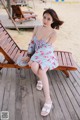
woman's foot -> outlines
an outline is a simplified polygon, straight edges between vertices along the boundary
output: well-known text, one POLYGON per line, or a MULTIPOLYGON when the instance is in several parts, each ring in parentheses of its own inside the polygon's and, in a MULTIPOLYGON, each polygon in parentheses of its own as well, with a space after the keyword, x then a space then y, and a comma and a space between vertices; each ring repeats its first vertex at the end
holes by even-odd
POLYGON ((38 80, 36 87, 37 90, 42 90, 43 86, 42 81, 40 80, 38 80))
POLYGON ((50 103, 45 103, 42 109, 41 114, 42 116, 46 116, 50 113, 52 106, 52 102, 50 103))

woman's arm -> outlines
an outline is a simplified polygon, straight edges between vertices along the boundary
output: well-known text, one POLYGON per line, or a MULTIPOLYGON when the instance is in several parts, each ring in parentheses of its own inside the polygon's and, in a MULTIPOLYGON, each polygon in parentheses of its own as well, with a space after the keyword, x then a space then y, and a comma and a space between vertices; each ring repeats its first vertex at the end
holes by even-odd
POLYGON ((31 57, 35 51, 35 44, 33 38, 36 34, 37 30, 37 27, 34 28, 34 29, 32 38, 28 46, 27 54, 28 55, 21 60, 23 61, 27 61, 28 63, 31 57))
POLYGON ((34 26, 33 34, 32 38, 35 36, 38 29, 38 26, 36 26, 35 28, 34 26))
POLYGON ((57 35, 55 30, 51 35, 50 38, 47 43, 52 44, 56 41, 57 35))
POLYGON ((35 44, 33 39, 36 34, 38 27, 35 27, 34 29, 32 38, 28 46, 27 56, 29 57, 33 56, 32 55, 35 51, 35 44))

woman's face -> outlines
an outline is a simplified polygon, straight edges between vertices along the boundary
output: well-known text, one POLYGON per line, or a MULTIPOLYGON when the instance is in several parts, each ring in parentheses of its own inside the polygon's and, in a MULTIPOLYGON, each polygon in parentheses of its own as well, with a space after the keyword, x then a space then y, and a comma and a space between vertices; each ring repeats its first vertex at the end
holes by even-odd
POLYGON ((43 16, 43 25, 46 26, 51 26, 51 25, 53 22, 53 20, 50 14, 49 13, 45 13, 43 16))

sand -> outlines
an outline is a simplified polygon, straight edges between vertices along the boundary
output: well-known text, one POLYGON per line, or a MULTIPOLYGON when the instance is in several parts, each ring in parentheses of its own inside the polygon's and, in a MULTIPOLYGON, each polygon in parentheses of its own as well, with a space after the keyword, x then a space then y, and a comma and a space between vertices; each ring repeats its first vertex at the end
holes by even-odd
MULTIPOLYGON (((51 3, 47 0, 47 3, 46 4, 41 2, 42 1, 37 0, 33 0, 35 1, 35 9, 33 9, 38 16, 38 18, 41 22, 42 20, 42 14, 44 10, 44 8, 53 8, 57 13, 60 19, 64 21, 64 23, 61 27, 60 30, 56 30, 57 32, 57 39, 54 44, 54 46, 55 50, 59 50, 72 52, 74 60, 75 60, 77 64, 78 63, 79 66, 80 64, 80 3, 70 3, 72 4, 63 2, 61 3, 62 2, 55 3, 51 3)), ((27 49, 33 33, 33 30, 28 29, 26 30, 22 30, 21 29, 20 34, 15 30, 8 30, 8 31, 12 37, 22 50, 23 49, 27 49)), ((22 9, 26 10, 26 7, 22 7, 22 9)), ((1 11, 3 11, 3 14, 5 10, 1 9, 0 10, 1 11)), ((32 5, 31 2, 30 5, 32 5)))

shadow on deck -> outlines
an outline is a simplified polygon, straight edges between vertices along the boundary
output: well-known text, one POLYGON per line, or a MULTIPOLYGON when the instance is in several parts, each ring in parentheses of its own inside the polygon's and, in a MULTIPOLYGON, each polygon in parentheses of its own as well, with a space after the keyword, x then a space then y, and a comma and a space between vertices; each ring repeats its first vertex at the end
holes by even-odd
POLYGON ((19 70, 15 69, 7 69, 5 68, 1 70, 0 75, 0 111, 9 111, 10 119, 8 120, 80 120, 80 69, 78 66, 78 70, 69 72, 70 76, 69 78, 66 78, 64 74, 60 71, 49 71, 48 74, 49 81, 50 85, 50 89, 51 97, 53 101, 53 105, 54 107, 51 111, 50 115, 49 115, 46 117, 41 117, 40 113, 42 106, 44 103, 44 98, 43 91, 37 91, 36 88, 37 77, 34 75, 30 69, 23 69, 19 70))

